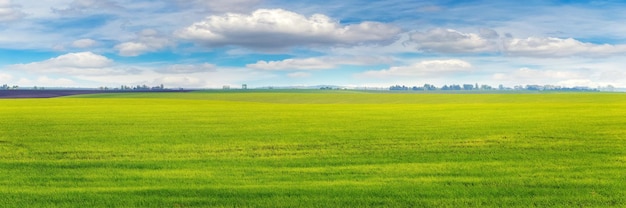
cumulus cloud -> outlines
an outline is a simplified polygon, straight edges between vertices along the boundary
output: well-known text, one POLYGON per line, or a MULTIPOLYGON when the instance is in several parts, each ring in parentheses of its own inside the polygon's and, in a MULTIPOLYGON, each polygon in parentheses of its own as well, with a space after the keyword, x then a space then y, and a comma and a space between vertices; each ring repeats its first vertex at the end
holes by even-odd
POLYGON ((122 7, 113 2, 109 0, 74 0, 65 8, 61 9, 55 8, 51 8, 54 13, 65 15, 75 15, 82 14, 88 11, 113 11, 122 9, 122 7))
POLYGON ((428 77, 443 75, 448 75, 452 73, 469 72, 473 66, 468 62, 457 59, 450 59, 448 60, 432 60, 422 61, 409 66, 402 66, 392 67, 388 69, 381 70, 375 71, 368 71, 363 73, 362 75, 370 77, 378 77, 401 76, 430 76, 428 77))
POLYGON ((155 71, 160 73, 171 74, 187 74, 205 72, 211 72, 216 71, 216 66, 212 64, 206 63, 202 64, 177 64, 168 66, 163 68, 157 69, 155 71))
POLYGON ((11 0, 0 0, 0 24, 1 22, 5 22, 14 21, 22 18, 26 15, 21 11, 20 11, 18 6, 12 3, 11 0))
POLYGON ((46 60, 37 64, 45 64, 46 66, 64 68, 64 67, 81 68, 100 68, 105 67, 111 65, 113 61, 103 56, 95 54, 91 52, 81 52, 77 53, 70 53, 53 58, 46 60))
POLYGON ((119 51, 119 55, 124 56, 137 56, 148 52, 152 52, 157 51, 163 48, 173 45, 173 42, 166 38, 162 37, 156 30, 150 29, 145 29, 138 33, 136 40, 119 44, 114 47, 119 51))
POLYGON ((13 80, 13 76, 9 74, 4 74, 0 73, 0 85, 7 84, 7 83, 12 81, 13 80))
POLYGON ((243 14, 228 13, 220 16, 213 15, 182 30, 178 31, 177 35, 181 38, 190 40, 200 45, 211 47, 216 47, 228 45, 237 45, 251 48, 268 50, 284 48, 294 46, 311 45, 351 45, 370 42, 388 41, 393 39, 402 31, 398 27, 378 22, 364 22, 356 24, 343 25, 327 16, 320 14, 315 14, 309 17, 289 11, 278 9, 259 9, 249 15, 243 14))
POLYGON ((514 56, 523 56, 544 58, 561 57, 581 56, 590 57, 596 57, 607 56, 626 53, 626 45, 617 45, 603 44, 601 45, 583 42, 570 38, 565 39, 548 37, 546 38, 531 37, 524 39, 515 38, 505 39, 504 48, 507 54, 514 56))
POLYGON ((573 38, 538 37, 520 38, 513 38, 509 33, 502 38, 496 31, 489 29, 481 29, 476 33, 463 33, 455 30, 438 28, 423 32, 415 32, 411 34, 409 40, 405 41, 405 45, 414 45, 416 49, 423 52, 446 53, 489 53, 502 52, 507 55, 511 56, 544 58, 577 57, 599 57, 608 56, 626 53, 626 45, 597 44, 582 42, 573 38))
POLYGON ((463 33, 455 30, 438 28, 423 32, 416 32, 410 35, 410 42, 411 42, 417 45, 417 49, 425 52, 446 53, 465 53, 496 52, 499 50, 498 43, 498 39, 499 35, 496 31, 488 29, 480 29, 479 34, 473 33, 463 33))
POLYGON ((124 56, 137 56, 149 51, 152 50, 147 44, 139 42, 124 42, 126 43, 119 44, 114 47, 119 51, 119 55, 124 56))
POLYGON ((90 39, 80 39, 73 42, 72 43, 72 47, 77 48, 87 48, 92 47, 96 45, 97 45, 97 41, 90 39))
POLYGON ((299 59, 287 59, 279 61, 258 61, 257 63, 245 65, 249 68, 265 70, 312 70, 331 69, 339 67, 341 65, 368 65, 388 63, 391 62, 391 58, 381 57, 372 57, 368 56, 356 57, 341 57, 343 56, 335 57, 326 56, 324 57, 318 57, 299 59))
POLYGON ((39 73, 49 73, 75 75, 93 75, 116 74, 122 74, 129 73, 129 71, 118 69, 113 66, 114 62, 106 57, 90 52, 81 52, 77 53, 70 53, 66 54, 40 62, 34 62, 26 64, 18 64, 9 66, 10 69, 39 73))

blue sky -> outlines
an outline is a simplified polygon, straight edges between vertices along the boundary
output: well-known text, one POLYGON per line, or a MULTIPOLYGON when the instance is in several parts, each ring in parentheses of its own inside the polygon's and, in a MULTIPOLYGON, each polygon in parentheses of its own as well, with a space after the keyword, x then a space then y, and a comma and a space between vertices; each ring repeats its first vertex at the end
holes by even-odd
POLYGON ((532 84, 546 84, 570 87, 577 86, 605 86, 626 87, 626 12, 626 3, 619 1, 419 1, 396 0, 378 1, 347 0, 334 2, 267 0, 164 0, 160 1, 144 0, 0 0, 0 84, 54 87, 89 87, 131 85, 164 85, 168 87, 220 88, 225 85, 238 86, 246 83, 249 87, 331 85, 359 87, 386 87, 392 85, 454 84, 473 83, 510 86, 532 84))

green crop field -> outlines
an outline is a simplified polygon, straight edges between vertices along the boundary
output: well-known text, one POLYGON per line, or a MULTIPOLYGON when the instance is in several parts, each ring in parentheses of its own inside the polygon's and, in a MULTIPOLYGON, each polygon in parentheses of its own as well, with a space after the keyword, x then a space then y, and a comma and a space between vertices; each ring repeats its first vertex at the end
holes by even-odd
POLYGON ((184 93, 133 93, 85 95, 46 99, 0 99, 0 207, 479 207, 626 207, 626 94, 612 93, 460 94, 382 93, 352 91, 208 91, 184 93))

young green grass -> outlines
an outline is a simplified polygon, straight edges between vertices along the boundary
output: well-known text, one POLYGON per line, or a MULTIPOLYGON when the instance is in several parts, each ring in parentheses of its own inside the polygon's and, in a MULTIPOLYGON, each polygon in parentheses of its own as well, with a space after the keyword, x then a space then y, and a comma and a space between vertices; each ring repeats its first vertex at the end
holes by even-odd
POLYGON ((626 129, 626 95, 609 93, 491 94, 393 94, 344 91, 321 92, 313 91, 291 91, 229 92, 210 91, 187 93, 131 93, 87 95, 49 99, 0 100, 0 203, 8 207, 379 207, 471 207, 475 206, 518 207, 626 206, 626 129))

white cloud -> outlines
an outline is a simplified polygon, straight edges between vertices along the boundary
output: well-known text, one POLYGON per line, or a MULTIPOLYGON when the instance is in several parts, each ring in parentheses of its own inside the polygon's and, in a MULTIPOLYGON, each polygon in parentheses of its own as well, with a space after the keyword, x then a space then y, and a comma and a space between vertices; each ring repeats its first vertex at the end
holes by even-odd
POLYGON ((448 75, 454 73, 469 72, 473 66, 468 62, 457 59, 450 59, 448 60, 434 60, 422 61, 409 66, 404 66, 392 67, 388 69, 375 71, 369 71, 365 72, 361 75, 369 77, 376 77, 403 76, 423 76, 434 77, 442 75, 448 75))
MULTIPOLYGON (((162 84, 166 87, 171 88, 183 87, 184 88, 220 88, 224 85, 230 85, 235 86, 247 83, 251 85, 255 80, 264 80, 278 77, 277 75, 261 71, 257 71, 244 68, 228 68, 213 66, 216 69, 211 69, 212 64, 189 64, 187 65, 172 65, 162 67, 158 65, 150 65, 138 66, 136 73, 114 73, 98 75, 75 75, 70 78, 83 81, 83 83, 95 87, 103 86, 118 87, 121 85, 128 85, 132 86, 139 85, 143 85, 154 86, 162 84), (196 71, 188 73, 183 73, 179 70, 187 70, 187 67, 198 67, 191 70, 206 67, 204 71, 196 71)), ((128 66, 122 65, 114 68, 124 68, 128 66)))
POLYGON ((403 33, 397 41, 389 45, 380 46, 376 45, 359 45, 352 47, 339 47, 333 48, 332 52, 338 54, 382 54, 413 53, 418 52, 426 54, 433 53, 458 55, 463 54, 501 53, 511 57, 554 58, 575 57, 598 58, 606 58, 610 56, 622 55, 626 54, 626 44, 597 44, 585 42, 571 38, 539 37, 515 38, 508 34, 501 36, 495 30, 489 29, 481 29, 476 33, 464 33, 451 29, 444 29, 438 28, 423 32, 403 33))
POLYGON ((0 85, 7 84, 13 80, 13 76, 9 74, 4 74, 0 73, 0 85))
POLYGON ((57 67, 62 68, 66 67, 73 68, 99 68, 106 67, 111 65, 113 61, 103 56, 89 52, 81 52, 77 53, 70 53, 59 56, 58 57, 49 59, 43 62, 37 63, 50 67, 57 67))
POLYGON ((603 86, 610 85, 608 84, 595 82, 589 79, 568 79, 570 80, 559 81, 557 84, 557 85, 567 87, 582 87, 580 86, 586 87, 590 87, 603 86))
POLYGON ((490 20, 482 21, 484 25, 493 20, 494 29, 513 34, 518 37, 566 37, 570 37, 578 39, 591 39, 606 38, 610 40, 623 39, 626 31, 622 20, 626 18, 623 2, 615 1, 590 1, 571 4, 551 4, 537 7, 537 5, 527 2, 523 2, 524 5, 510 5, 510 3, 520 3, 523 1, 497 1, 508 5, 485 5, 481 8, 476 8, 467 11, 491 10, 489 12, 485 12, 478 14, 487 16, 490 20), (598 2, 612 2, 607 5, 600 6, 594 5, 598 2), (505 13, 495 13, 492 8, 497 8, 505 13), (502 10, 502 8, 509 8, 513 10, 502 10))
POLYGON ((63 9, 51 8, 54 13, 65 15, 75 15, 82 14, 88 11, 99 11, 97 12, 110 11, 120 10, 123 8, 111 1, 107 0, 75 0, 70 3, 68 7, 63 9))
POLYGON ((77 40, 72 43, 72 47, 77 48, 87 48, 91 47, 96 46, 98 42, 94 40, 90 39, 80 39, 78 40, 77 40))
POLYGON ((488 29, 481 29, 479 34, 471 33, 462 33, 458 31, 450 29, 446 29, 436 28, 438 29, 433 29, 426 32, 416 32, 410 35, 410 42, 417 44, 417 49, 425 52, 446 53, 469 53, 492 52, 496 52, 499 50, 498 43, 498 39, 499 35, 496 31, 488 29))
POLYGON ((222 13, 231 12, 235 12, 239 13, 244 12, 248 12, 262 1, 258 0, 237 0, 219 1, 213 0, 209 1, 205 0, 175 0, 178 4, 184 7, 200 7, 212 12, 222 13))
POLYGON ((303 72, 293 72, 295 73, 291 73, 287 74, 288 77, 295 78, 304 78, 312 76, 312 74, 311 73, 303 72))
POLYGON ((249 64, 245 66, 256 69, 269 70, 309 70, 326 69, 330 69, 335 67, 336 65, 331 63, 325 62, 323 60, 316 58, 309 58, 305 59, 287 59, 280 61, 259 61, 254 64, 249 64))
POLYGON ((614 82, 621 82, 625 84, 626 84, 626 71, 623 70, 625 66, 624 66, 613 68, 609 66, 610 67, 603 68, 606 70, 601 71, 598 77, 599 79, 614 82))
POLYGON ((160 69, 156 69, 155 71, 160 73, 171 74, 187 74, 205 72, 211 72, 216 71, 217 67, 215 65, 207 63, 203 63, 205 64, 177 64, 168 66, 160 69))
POLYGON ((626 45, 597 44, 582 42, 573 38, 538 37, 520 38, 504 37, 502 39, 496 31, 489 29, 480 29, 478 33, 463 33, 455 30, 438 28, 423 32, 415 32, 410 35, 410 40, 406 42, 414 45, 419 50, 427 53, 431 52, 438 53, 469 53, 502 52, 510 56, 543 58, 578 57, 602 57, 626 53, 626 45))
POLYGON ((331 69, 339 67, 341 65, 372 65, 377 64, 390 63, 391 59, 386 57, 370 56, 353 57, 341 56, 334 57, 330 56, 326 56, 324 57, 319 57, 299 59, 287 59, 279 61, 259 61, 255 64, 251 64, 245 65, 249 68, 265 70, 312 70, 331 69))
POLYGON ((312 46, 317 45, 350 45, 362 43, 388 41, 394 39, 400 31, 399 27, 377 22, 363 22, 359 24, 343 25, 327 16, 320 14, 315 14, 309 17, 289 11, 278 9, 259 9, 249 15, 230 13, 219 16, 210 16, 205 19, 177 32, 179 37, 190 40, 200 45, 212 46, 238 45, 252 48, 269 50, 304 45, 312 46))
POLYGON ((18 81, 18 85, 23 86, 41 86, 60 87, 76 87, 77 83, 70 79, 66 78, 52 78, 45 76, 41 76, 34 80, 23 78, 18 81))
POLYGON ((166 86, 179 87, 195 87, 207 85, 205 81, 201 79, 196 77, 180 76, 167 76, 165 77, 160 77, 154 80, 152 84, 157 85, 162 84, 166 86))
POLYGON ((27 15, 21 11, 18 6, 12 3, 11 0, 0 0, 0 22, 5 22, 14 21, 22 18, 27 15))
POLYGON ((74 75, 93 75, 116 74, 124 74, 131 73, 130 70, 125 70, 116 68, 113 66, 114 62, 106 57, 90 52, 81 52, 79 53, 70 53, 66 54, 40 62, 34 62, 26 64, 18 64, 9 66, 10 69, 38 73, 48 73, 74 75))
POLYGON ((526 82, 534 80, 547 79, 570 79, 581 78, 584 76, 576 72, 568 71, 544 70, 531 69, 525 67, 517 70, 511 73, 498 73, 493 76, 497 80, 523 80, 526 82))
POLYGON ((581 80, 587 78, 593 74, 590 70, 544 70, 532 69, 524 67, 519 69, 512 72, 504 73, 497 73, 492 76, 493 80, 500 82, 503 82, 507 84, 517 85, 532 84, 557 84, 565 86, 572 86, 570 85, 563 85, 563 83, 568 82, 572 80, 581 80))
POLYGON ((124 56, 137 56, 149 51, 152 50, 149 46, 144 43, 136 42, 124 42, 126 43, 119 44, 114 47, 119 51, 119 55, 124 56))
POLYGON ((73 80, 65 78, 50 78, 46 76, 43 76, 38 78, 36 83, 49 86, 76 86, 76 84, 73 80))
MULTIPOLYGON (((407 53, 415 53, 416 46, 410 39, 410 35, 407 33, 403 33, 398 35, 398 39, 393 42, 393 43, 385 45, 367 45, 343 46, 333 47, 330 52, 333 54, 340 55, 365 56, 389 56, 390 54, 407 53)), ((326 52, 325 50, 321 52, 326 52)))
POLYGON ((115 46, 121 56, 137 56, 147 52, 152 52, 157 51, 163 48, 173 45, 173 42, 166 38, 160 37, 159 33, 155 30, 149 29, 145 29, 138 33, 135 41, 127 42, 119 44, 115 46))
POLYGON ((547 38, 529 37, 530 38, 523 39, 513 38, 505 40, 504 47, 507 54, 514 56, 523 56, 543 58, 566 57, 574 56, 597 57, 607 56, 626 53, 626 45, 617 45, 603 44, 601 45, 583 42, 570 38, 565 39, 548 37, 547 38))

